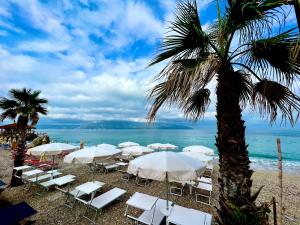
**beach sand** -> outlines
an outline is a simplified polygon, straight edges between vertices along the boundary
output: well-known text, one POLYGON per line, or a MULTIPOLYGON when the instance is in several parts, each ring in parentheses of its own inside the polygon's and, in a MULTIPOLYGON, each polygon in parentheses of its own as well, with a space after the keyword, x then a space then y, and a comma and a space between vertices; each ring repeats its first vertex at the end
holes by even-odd
MULTIPOLYGON (((10 188, 3 191, 0 195, 0 199, 4 199, 14 204, 25 201, 38 211, 38 214, 30 219, 37 220, 35 224, 40 225, 46 224, 51 225, 89 224, 91 223, 84 219, 81 216, 85 209, 81 204, 76 204, 75 208, 71 209, 64 206, 65 195, 55 189, 47 192, 42 196, 37 196, 34 192, 41 189, 33 187, 28 191, 24 190, 22 186, 15 188, 10 188)), ((159 182, 153 181, 146 187, 137 186, 134 181, 126 182, 121 179, 121 173, 117 172, 113 172, 106 174, 97 172, 94 177, 94 180, 98 180, 106 183, 102 191, 106 191, 114 187, 119 187, 128 191, 121 202, 116 202, 105 208, 100 216, 99 215, 96 223, 106 225, 115 225, 135 224, 124 216, 126 200, 135 192, 140 192, 163 198, 165 198, 165 187, 163 182, 159 182)), ((284 224, 291 225, 300 225, 300 176, 293 174, 284 174, 284 203, 285 211, 284 224)), ((264 187, 258 199, 258 202, 266 201, 270 202, 273 196, 278 196, 278 180, 276 172, 266 171, 256 171, 253 176, 254 181, 253 186, 255 191, 264 184, 264 187)), ((92 174, 86 166, 80 165, 69 165, 64 167, 63 173, 76 175, 77 179, 71 186, 74 187, 92 179, 92 174)), ((213 206, 208 206, 195 202, 194 195, 189 195, 187 189, 187 193, 182 197, 171 196, 171 200, 179 205, 192 208, 210 213, 216 213, 213 206)), ((12 161, 9 155, 9 151, 0 151, 0 179, 9 182, 12 169, 12 161)), ((217 185, 214 185, 213 189, 212 200, 213 205, 217 205, 217 198, 218 194, 217 185)), ((217 184, 217 171, 215 171, 213 177, 213 183, 217 184)), ((270 224, 274 224, 272 220, 270 224)))

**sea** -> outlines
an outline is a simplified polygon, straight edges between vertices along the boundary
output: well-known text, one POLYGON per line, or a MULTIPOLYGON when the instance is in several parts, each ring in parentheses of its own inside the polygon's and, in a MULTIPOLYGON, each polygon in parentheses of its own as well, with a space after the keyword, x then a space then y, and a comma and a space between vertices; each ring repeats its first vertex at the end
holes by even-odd
MULTIPOLYGON (((192 145, 203 145, 214 149, 216 156, 218 155, 216 146, 215 145, 215 138, 216 132, 212 130, 192 129, 109 129, 46 129, 38 131, 47 133, 52 141, 69 143, 78 145, 82 139, 86 146, 90 146, 105 143, 116 145, 121 142, 128 141, 136 142, 144 146, 153 143, 170 143, 178 146, 177 151, 182 151, 182 148, 192 145)), ((280 137, 282 150, 283 164, 283 171, 290 173, 295 173, 300 175, 300 129, 295 130, 291 129, 266 131, 258 129, 253 129, 246 132, 246 141, 248 145, 248 149, 251 162, 251 167, 254 169, 267 170, 276 170, 278 165, 277 156, 277 146, 276 139, 280 137)))

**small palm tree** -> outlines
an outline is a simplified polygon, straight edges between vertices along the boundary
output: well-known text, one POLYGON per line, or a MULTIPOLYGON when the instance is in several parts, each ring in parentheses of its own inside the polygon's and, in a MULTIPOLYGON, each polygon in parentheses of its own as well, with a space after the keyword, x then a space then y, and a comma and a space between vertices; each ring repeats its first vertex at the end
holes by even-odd
POLYGON ((206 30, 201 27, 196 1, 188 0, 178 4, 175 20, 170 23, 169 32, 163 40, 159 53, 149 65, 153 65, 168 59, 168 63, 156 78, 159 82, 151 91, 149 98, 154 100, 148 116, 150 121, 155 119, 157 112, 162 105, 175 103, 182 109, 187 117, 196 120, 203 116, 209 105, 211 92, 206 85, 215 80, 217 101, 216 105, 217 131, 216 144, 219 154, 219 201, 217 223, 228 225, 263 224, 265 220, 266 206, 256 206, 255 200, 260 190, 255 193, 251 192, 252 181, 251 177, 253 173, 249 166, 250 162, 245 139, 245 126, 242 117, 242 111, 247 106, 257 110, 261 116, 266 117, 273 123, 279 115, 283 121, 289 120, 293 125, 300 110, 300 98, 290 90, 300 74, 300 43, 299 33, 292 29, 282 32, 272 25, 277 22, 283 24, 280 7, 286 4, 285 0, 228 0, 225 12, 221 15, 219 4, 217 21, 206 30))
MULTIPOLYGON (((18 135, 17 144, 17 149, 14 161, 14 167, 22 166, 24 162, 25 151, 26 145, 26 134, 29 121, 32 125, 36 125, 39 119, 39 114, 47 115, 47 110, 45 106, 48 102, 45 98, 39 98, 41 91, 34 91, 30 89, 22 88, 24 89, 12 89, 9 91, 10 97, 9 99, 4 97, 0 98, 0 109, 2 109, 2 113, 0 117, 1 121, 5 119, 17 119, 17 131, 18 135)), ((10 186, 17 186, 23 182, 14 176, 12 176, 11 182, 10 186)))

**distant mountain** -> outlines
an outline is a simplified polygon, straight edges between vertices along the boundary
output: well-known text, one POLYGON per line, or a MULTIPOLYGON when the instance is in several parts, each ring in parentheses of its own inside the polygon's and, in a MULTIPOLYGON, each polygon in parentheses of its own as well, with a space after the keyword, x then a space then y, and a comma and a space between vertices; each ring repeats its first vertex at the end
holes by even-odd
POLYGON ((173 122, 159 122, 152 124, 142 122, 124 121, 119 120, 99 121, 93 121, 95 122, 81 120, 63 119, 54 119, 42 118, 36 127, 39 129, 193 129, 192 124, 185 123, 172 121, 173 122))
MULTIPOLYGON (((215 120, 201 120, 195 123, 190 121, 184 120, 174 119, 162 120, 157 122, 150 125, 146 123, 142 122, 138 122, 123 120, 92 121, 81 120, 71 119, 61 119, 41 118, 37 126, 38 129, 201 129, 209 131, 216 131, 217 127, 216 128, 217 124, 215 120)), ((252 121, 248 118, 245 118, 246 123, 245 123, 247 131, 270 131, 281 130, 300 129, 300 122, 292 129, 288 124, 285 127, 284 124, 277 123, 272 126, 265 120, 258 120, 252 121)))

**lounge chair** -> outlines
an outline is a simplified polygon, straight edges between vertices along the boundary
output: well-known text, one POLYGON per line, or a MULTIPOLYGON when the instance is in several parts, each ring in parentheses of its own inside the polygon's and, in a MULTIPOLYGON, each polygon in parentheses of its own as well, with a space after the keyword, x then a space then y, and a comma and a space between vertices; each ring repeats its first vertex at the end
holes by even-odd
POLYGON ((203 177, 198 177, 197 180, 199 182, 205 183, 212 184, 212 178, 201 176, 203 177))
POLYGON ((109 165, 105 165, 103 168, 106 173, 110 172, 111 171, 116 171, 120 166, 116 164, 107 164, 109 165))
POLYGON ((145 187, 149 184, 149 180, 145 178, 142 178, 138 176, 136 176, 136 183, 138 186, 145 187))
POLYGON ((111 203, 116 200, 123 196, 126 192, 125 190, 118 188, 114 188, 104 193, 90 201, 86 203, 86 209, 84 213, 83 217, 94 223, 95 223, 96 218, 98 213, 102 211, 103 208, 111 203), (90 218, 86 215, 89 208, 96 211, 92 219, 90 218))
POLYGON ((30 181, 32 183, 39 183, 48 179, 50 179, 58 176, 62 174, 61 172, 55 171, 53 173, 49 173, 33 178, 28 179, 28 181, 30 181))
POLYGON ((170 194, 178 196, 182 196, 183 194, 184 188, 184 184, 175 182, 172 182, 170 186, 170 194))
POLYGON ((3 225, 12 225, 17 224, 27 218, 37 213, 37 211, 31 207, 31 206, 24 202, 22 202, 5 208, 1 208, 0 211, 0 224, 3 225))
POLYGON ((212 176, 213 170, 213 166, 214 165, 210 164, 208 165, 207 165, 203 175, 205 177, 211 178, 212 176))
POLYGON ((48 190, 53 187, 55 187, 59 190, 63 192, 67 192, 59 187, 69 184, 75 180, 75 176, 73 175, 66 175, 64 176, 53 179, 49 179, 51 180, 45 182, 39 183, 40 186, 45 189, 48 190))
POLYGON ((195 190, 196 202, 200 202, 204 204, 210 205, 211 204, 211 200, 212 184, 202 183, 204 182, 199 182, 197 186, 195 186, 196 192, 195 190), (207 202, 204 200, 207 199, 207 202))
POLYGON ((116 170, 121 173, 122 173, 121 179, 127 182, 132 178, 135 178, 135 175, 132 174, 127 172, 127 170, 119 169, 120 170, 116 170))
POLYGON ((92 200, 95 195, 95 193, 99 191, 105 184, 105 183, 98 181, 92 181, 92 182, 87 182, 78 186, 73 190, 69 192, 66 192, 67 197, 66 199, 65 206, 70 207, 68 208, 73 208, 74 204, 75 204, 76 200, 85 204, 88 202, 80 198, 85 195, 91 195, 91 198, 92 200), (72 198, 70 202, 68 201, 71 196, 72 198), (99 187, 95 187, 93 184, 95 184, 99 187), (92 183, 93 186, 91 188, 91 183, 92 183))
MULTIPOLYGON (((137 220, 138 225, 140 223, 150 225, 160 225, 162 222, 165 216, 166 215, 162 214, 161 209, 164 207, 166 207, 166 200, 160 199, 158 199, 155 205, 155 206, 156 207, 151 210, 144 211, 137 219, 137 220)), ((169 201, 170 208, 173 203, 169 201)))
POLYGON ((212 223, 212 215, 207 213, 192 209, 183 207, 176 205, 174 205, 171 211, 171 213, 167 218, 167 225, 171 224, 180 225, 211 225, 212 223))

